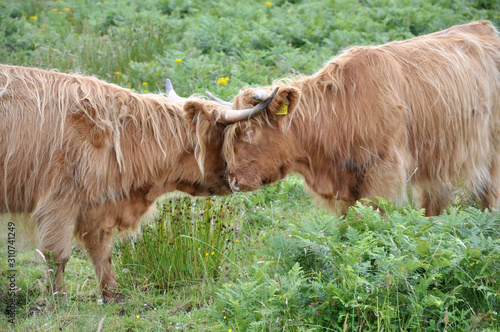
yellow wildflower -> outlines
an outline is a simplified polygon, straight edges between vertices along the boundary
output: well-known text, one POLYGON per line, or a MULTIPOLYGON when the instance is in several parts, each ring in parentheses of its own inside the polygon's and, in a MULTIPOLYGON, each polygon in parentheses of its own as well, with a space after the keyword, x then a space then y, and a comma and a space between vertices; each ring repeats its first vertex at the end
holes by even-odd
POLYGON ((208 252, 206 252, 205 257, 208 256, 208 252))
POLYGON ((119 71, 116 71, 115 74, 116 75, 120 75, 123 74, 119 71))
POLYGON ((475 263, 473 262, 471 263, 470 264, 471 267, 475 265, 475 263))
POLYGON ((29 19, 32 20, 37 20, 37 16, 30 16, 29 19))
POLYGON ((147 86, 149 84, 147 82, 143 82, 142 84, 143 86, 147 86))
POLYGON ((57 10, 58 9, 54 8, 50 11, 52 12, 56 12, 57 10))
POLYGON ((136 315, 136 318, 140 318, 140 315, 136 315))
POLYGON ((182 59, 175 59, 174 61, 177 63, 181 63, 182 61, 182 59))
POLYGON ((273 6, 273 3, 269 1, 267 1, 263 3, 265 4, 265 5, 269 7, 273 6))
POLYGON ((211 255, 214 255, 214 251, 213 252, 212 250, 211 255))
POLYGON ((144 90, 144 93, 149 93, 149 90, 144 90))
POLYGON ((220 85, 227 85, 229 80, 229 77, 220 77, 219 79, 218 77, 217 84, 220 85))
POLYGON ((127 88, 131 88, 131 84, 129 84, 128 83, 127 88))
POLYGON ((239 240, 237 239, 234 241, 237 243, 239 243, 239 240))
POLYGON ((70 8, 66 8, 68 7, 64 8, 64 11, 70 11, 70 8))

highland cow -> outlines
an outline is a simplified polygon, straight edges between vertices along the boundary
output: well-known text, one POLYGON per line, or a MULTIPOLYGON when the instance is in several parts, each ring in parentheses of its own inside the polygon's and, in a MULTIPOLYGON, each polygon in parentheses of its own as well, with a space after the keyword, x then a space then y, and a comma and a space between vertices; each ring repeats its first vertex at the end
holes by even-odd
POLYGON ((198 115, 197 130, 200 138, 207 136, 218 126, 225 125, 223 153, 228 165, 229 183, 233 190, 253 190, 262 185, 282 179, 291 172, 301 173, 308 187, 337 212, 343 213, 358 200, 366 198, 375 202, 378 196, 394 201, 401 201, 408 189, 413 189, 419 205, 427 215, 438 215, 449 205, 453 188, 461 187, 470 192, 483 208, 497 208, 500 186, 500 38, 494 26, 488 20, 452 27, 446 30, 403 41, 390 42, 379 46, 352 47, 335 57, 314 75, 279 81, 275 98, 265 110, 244 121, 216 121, 225 118, 223 114, 260 103, 275 87, 242 90, 230 105, 222 104, 218 110, 209 110, 201 103, 192 100, 184 105, 188 113, 198 115))
POLYGON ((229 189, 224 173, 225 168, 221 153, 222 139, 220 131, 213 137, 205 137, 210 143, 210 148, 203 153, 203 158, 195 158, 195 144, 181 106, 184 101, 170 90, 171 99, 161 95, 150 94, 142 95, 95 78, 15 66, 0 65, 0 212, 22 212, 30 214, 30 220, 38 225, 38 235, 41 248, 53 270, 51 292, 61 292, 65 289, 63 273, 71 252, 71 243, 73 235, 82 241, 94 266, 103 297, 109 299, 120 295, 111 263, 112 231, 137 228, 142 217, 153 204, 157 197, 168 191, 181 190, 193 195, 226 194, 229 189))

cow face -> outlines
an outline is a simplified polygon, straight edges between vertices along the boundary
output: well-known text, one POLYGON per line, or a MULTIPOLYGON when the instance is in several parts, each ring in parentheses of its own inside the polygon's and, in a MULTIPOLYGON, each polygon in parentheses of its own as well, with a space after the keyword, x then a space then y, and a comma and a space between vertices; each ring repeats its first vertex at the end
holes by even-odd
POLYGON ((227 180, 227 176, 225 164, 222 154, 222 148, 223 144, 222 139, 223 127, 215 124, 214 118, 217 114, 218 104, 214 102, 193 98, 188 98, 183 105, 184 112, 184 116, 188 123, 189 134, 195 144, 194 151, 186 152, 186 163, 191 163, 185 167, 199 166, 203 175, 203 181, 194 187, 194 195, 221 195, 231 192, 227 180))
POLYGON ((233 104, 224 102, 216 98, 217 103, 198 100, 188 100, 184 105, 184 111, 188 116, 188 120, 192 125, 192 129, 196 134, 199 142, 207 141, 205 145, 200 151, 211 149, 219 147, 209 142, 219 137, 224 137, 222 152, 227 164, 227 170, 229 183, 233 191, 246 190, 254 190, 264 184, 268 184, 284 178, 292 169, 292 165, 297 154, 294 135, 288 131, 293 113, 297 107, 300 97, 300 91, 294 87, 281 87, 273 92, 271 87, 264 89, 248 89, 241 92, 235 99, 233 104))
MULTIPOLYGON (((233 191, 248 191, 258 189, 261 185, 270 184, 282 179, 293 170, 293 165, 298 153, 297 149, 296 138, 290 129, 291 121, 300 99, 300 91, 293 87, 280 87, 275 97, 262 113, 250 120, 239 122, 226 127, 224 138, 224 148, 223 153, 228 165, 229 183, 233 191)), ((248 89, 241 92, 234 99, 234 109, 242 109, 252 107, 266 99, 272 92, 271 88, 265 89, 248 89)))
POLYGON ((231 192, 227 179, 225 164, 222 154, 222 137, 223 127, 215 125, 214 117, 218 114, 217 111, 219 104, 197 98, 186 98, 178 96, 174 90, 171 82, 168 78, 166 81, 166 90, 167 96, 170 101, 183 109, 183 115, 187 123, 187 135, 193 144, 192 149, 186 149, 184 153, 177 162, 178 170, 177 178, 188 179, 185 181, 176 181, 173 185, 175 190, 180 190, 190 194, 198 196, 217 195, 223 195, 231 192), (186 176, 193 169, 199 170, 197 176, 186 176))

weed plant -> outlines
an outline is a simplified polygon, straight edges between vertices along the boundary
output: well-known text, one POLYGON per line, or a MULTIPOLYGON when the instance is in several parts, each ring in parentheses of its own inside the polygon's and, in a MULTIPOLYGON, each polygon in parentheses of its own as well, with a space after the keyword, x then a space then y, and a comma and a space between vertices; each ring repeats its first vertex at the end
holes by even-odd
POLYGON ((198 200, 185 196, 174 196, 162 200, 157 203, 159 213, 153 222, 143 226, 139 235, 127 238, 115 245, 119 258, 118 270, 121 271, 119 280, 125 285, 133 285, 147 288, 151 286, 158 289, 165 289, 182 286, 186 286, 206 280, 214 280, 218 278, 223 264, 231 262, 232 254, 232 245, 235 239, 235 229, 231 222, 237 217, 238 211, 228 199, 217 199, 211 198, 198 200))

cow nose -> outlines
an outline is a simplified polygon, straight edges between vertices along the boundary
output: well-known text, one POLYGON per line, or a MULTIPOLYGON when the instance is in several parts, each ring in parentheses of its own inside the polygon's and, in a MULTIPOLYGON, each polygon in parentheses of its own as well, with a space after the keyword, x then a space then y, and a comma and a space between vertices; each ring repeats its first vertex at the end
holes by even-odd
POLYGON ((237 178, 233 176, 229 176, 229 183, 230 187, 233 192, 240 191, 240 187, 237 178))

